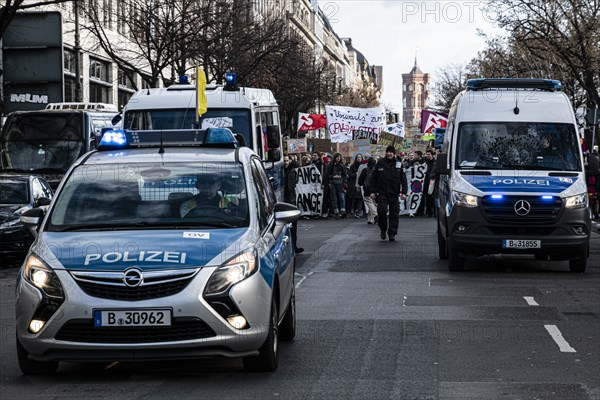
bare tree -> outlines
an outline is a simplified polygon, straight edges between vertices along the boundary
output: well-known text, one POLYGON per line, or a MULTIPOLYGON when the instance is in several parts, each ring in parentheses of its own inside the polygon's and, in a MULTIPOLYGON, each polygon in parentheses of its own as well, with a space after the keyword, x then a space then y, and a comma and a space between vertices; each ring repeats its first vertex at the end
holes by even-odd
POLYGON ((560 73, 566 77, 574 91, 576 85, 585 92, 588 107, 600 107, 600 74, 598 66, 600 62, 600 0, 496 0, 488 4, 499 26, 508 30, 508 41, 506 49, 510 50, 514 60, 519 59, 514 56, 521 54, 524 58, 522 63, 513 63, 513 67, 527 68, 527 64, 534 63, 542 66, 541 71, 560 73))
POLYGON ((465 89, 467 80, 471 77, 467 70, 467 66, 463 64, 449 64, 437 70, 436 77, 436 82, 433 88, 434 98, 433 109, 442 113, 448 114, 453 101, 457 94, 465 89))
POLYGON ((32 2, 27 2, 24 0, 5 0, 4 5, 0 7, 0 40, 3 36, 17 12, 33 9, 44 6, 69 2, 73 0, 44 0, 32 2))

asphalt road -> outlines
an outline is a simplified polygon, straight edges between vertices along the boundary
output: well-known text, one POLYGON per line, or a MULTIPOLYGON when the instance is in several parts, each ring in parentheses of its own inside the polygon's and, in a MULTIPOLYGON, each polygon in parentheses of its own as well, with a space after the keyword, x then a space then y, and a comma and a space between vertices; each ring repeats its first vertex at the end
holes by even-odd
POLYGON ((377 227, 355 219, 329 220, 300 220, 299 244, 307 250, 297 258, 297 298, 298 332, 295 342, 281 344, 279 369, 275 373, 257 374, 244 373, 239 360, 208 360, 184 362, 89 364, 63 363, 56 375, 43 377, 23 377, 18 368, 14 343, 14 284, 17 268, 0 269, 0 399, 252 399, 471 399, 475 400, 520 399, 580 400, 600 398, 600 234, 594 232, 588 270, 585 274, 568 273, 568 262, 542 262, 512 257, 492 257, 467 261, 467 272, 449 273, 445 261, 438 261, 434 219, 429 218, 403 219, 396 242, 381 241, 377 227))

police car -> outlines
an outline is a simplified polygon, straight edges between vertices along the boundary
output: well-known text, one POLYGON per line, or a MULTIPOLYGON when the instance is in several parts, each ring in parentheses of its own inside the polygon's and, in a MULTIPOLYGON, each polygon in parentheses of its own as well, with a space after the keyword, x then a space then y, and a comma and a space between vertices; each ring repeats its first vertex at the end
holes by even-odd
POLYGON ((23 374, 54 373, 61 361, 94 361, 184 359, 210 356, 243 357, 243 366, 250 371, 269 371, 278 368, 278 340, 292 340, 295 335, 294 254, 289 224, 299 217, 299 211, 289 204, 276 202, 272 187, 261 161, 251 149, 238 146, 230 129, 218 128, 205 130, 147 132, 109 131, 104 134, 99 150, 86 154, 71 167, 47 212, 39 208, 27 211, 20 220, 38 233, 20 272, 16 292, 16 321, 18 361, 23 374))

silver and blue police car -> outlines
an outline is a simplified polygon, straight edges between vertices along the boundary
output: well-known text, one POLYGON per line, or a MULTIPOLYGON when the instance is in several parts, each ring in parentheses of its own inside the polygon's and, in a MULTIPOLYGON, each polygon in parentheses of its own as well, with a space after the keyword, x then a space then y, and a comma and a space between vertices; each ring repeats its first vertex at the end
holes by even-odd
POLYGON ((21 218, 23 223, 37 230, 37 237, 20 271, 16 292, 16 321, 18 361, 23 374, 43 374, 56 372, 60 361, 98 361, 176 359, 208 357, 242 357, 245 370, 268 371, 278 368, 278 340, 292 340, 295 334, 294 249, 289 225, 300 216, 295 206, 277 202, 262 162, 252 150, 237 146, 233 134, 227 129, 210 129, 202 131, 145 132, 109 131, 104 134, 99 150, 86 154, 71 167, 47 212, 39 208, 28 211, 21 218))

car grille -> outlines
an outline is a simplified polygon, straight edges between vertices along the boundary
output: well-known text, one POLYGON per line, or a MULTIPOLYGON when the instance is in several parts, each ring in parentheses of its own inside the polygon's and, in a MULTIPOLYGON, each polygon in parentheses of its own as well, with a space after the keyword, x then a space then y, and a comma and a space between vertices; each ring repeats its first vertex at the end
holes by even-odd
POLYGON ((546 224, 554 222, 558 218, 562 205, 562 199, 556 196, 551 199, 544 199, 540 196, 505 196, 501 199, 494 199, 490 196, 485 196, 482 200, 483 210, 488 220, 498 223, 509 223, 546 224), (522 199, 530 204, 530 210, 528 214, 522 216, 516 213, 514 205, 522 199))
POLYGON ((181 270, 175 270, 153 271, 142 272, 143 280, 139 286, 132 287, 125 284, 124 276, 129 270, 121 272, 83 271, 74 271, 70 273, 83 291, 90 296, 106 299, 114 300, 137 301, 153 299, 164 297, 176 294, 182 291, 189 284, 199 269, 183 269, 181 270))
POLYGON ((55 337, 56 340, 73 342, 96 343, 144 343, 167 342, 201 339, 216 336, 216 333, 205 322, 200 319, 194 318, 174 318, 170 327, 151 327, 147 326, 141 327, 95 327, 92 319, 83 319, 71 320, 64 324, 55 337))

